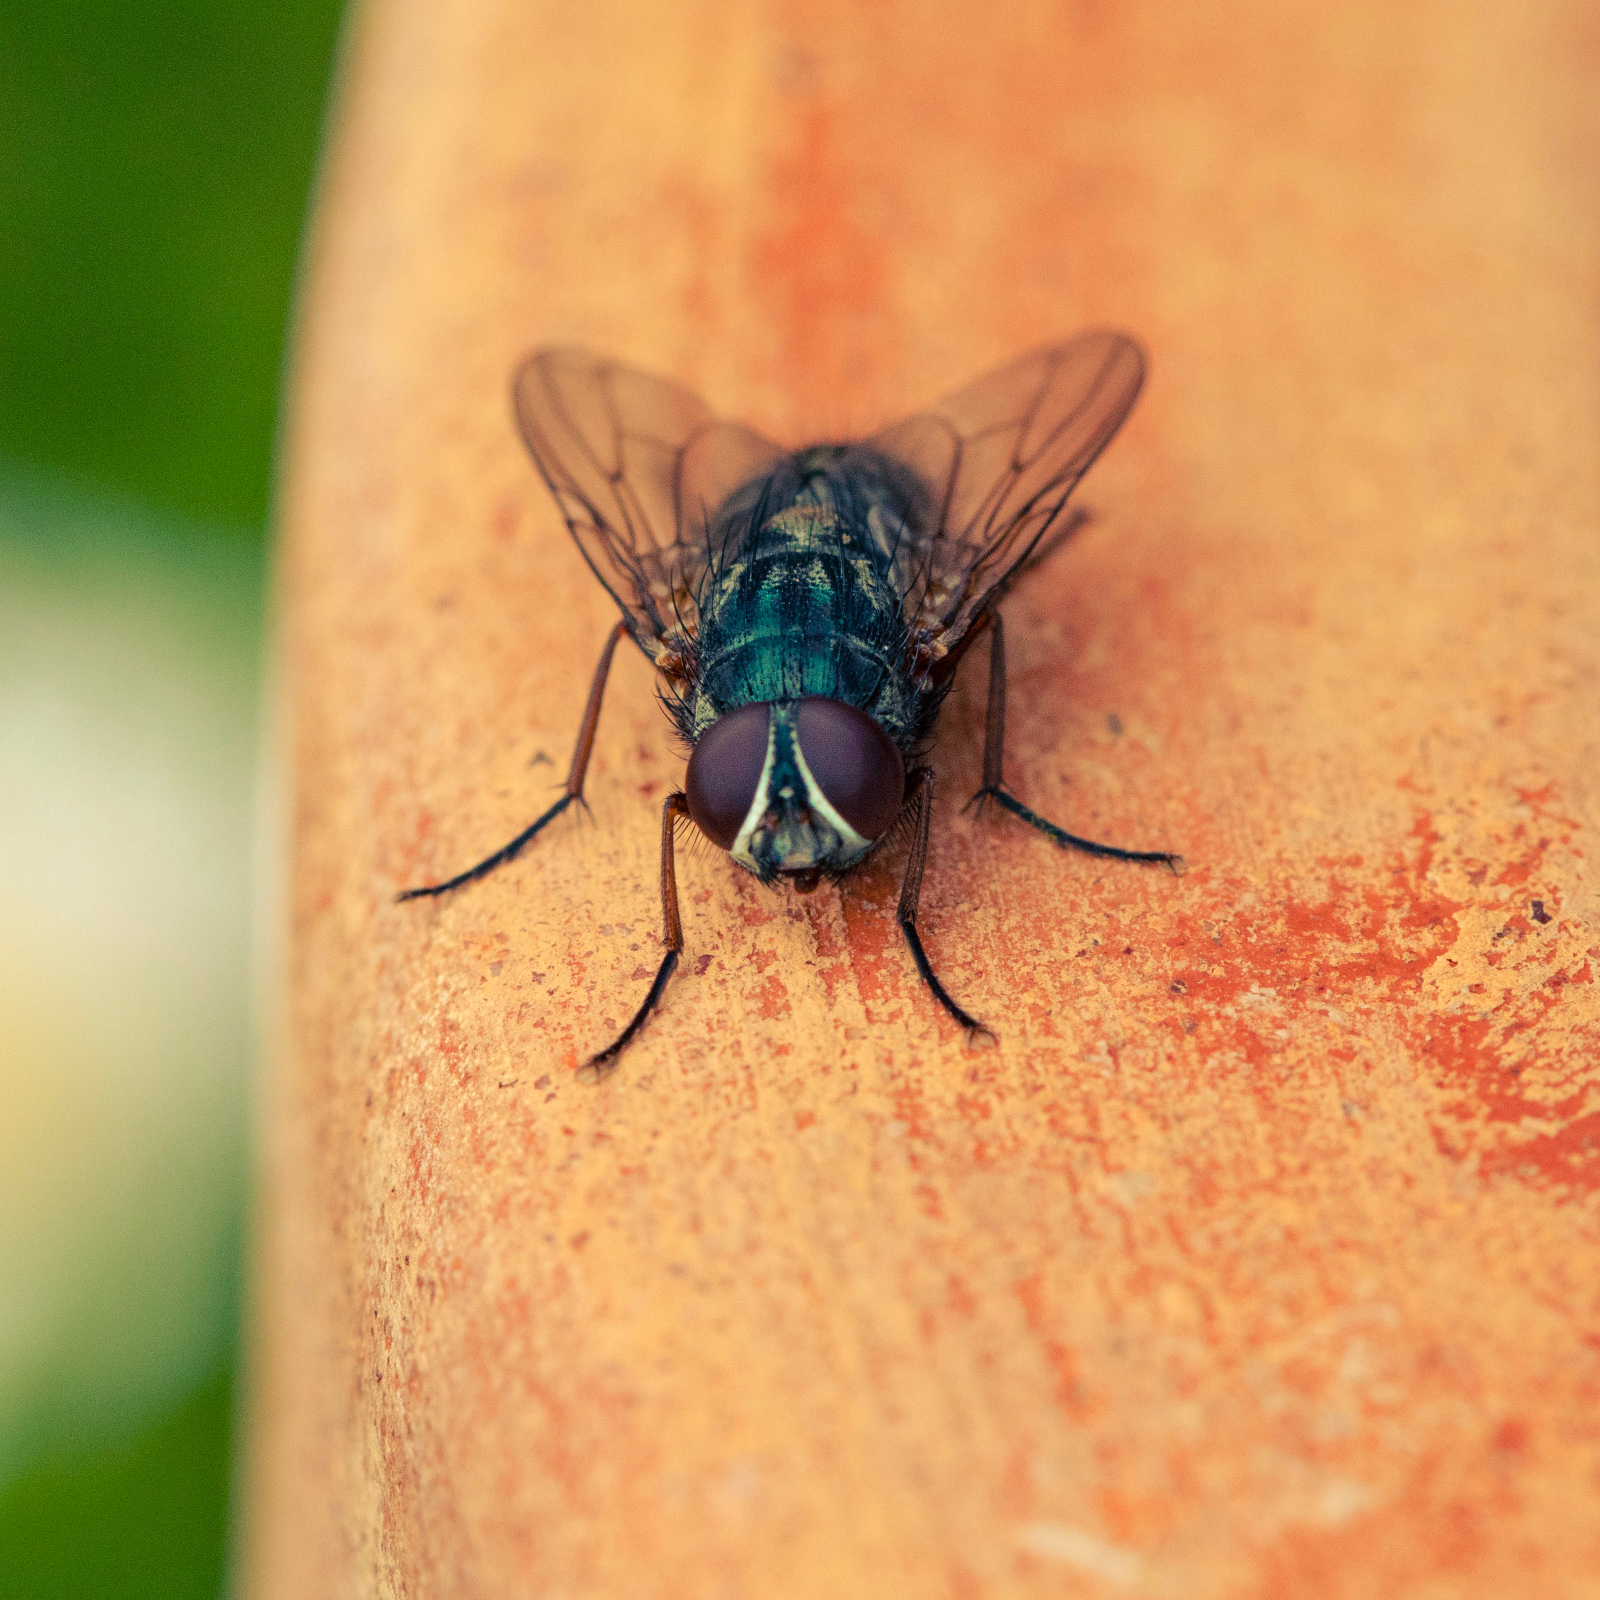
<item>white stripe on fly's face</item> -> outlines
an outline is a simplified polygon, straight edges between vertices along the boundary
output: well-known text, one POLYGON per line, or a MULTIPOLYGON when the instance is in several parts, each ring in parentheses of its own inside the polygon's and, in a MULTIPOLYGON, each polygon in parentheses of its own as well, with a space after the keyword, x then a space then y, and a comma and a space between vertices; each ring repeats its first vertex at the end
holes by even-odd
MULTIPOLYGON (((843 869, 863 857, 873 844, 847 822, 824 794, 807 764, 792 719, 792 704, 772 705, 767 752, 750 810, 729 852, 742 865, 759 874, 761 869, 751 850, 751 841, 765 816, 772 811, 782 812, 784 796, 769 792, 775 766, 778 732, 781 724, 804 787, 804 807, 836 836, 839 845, 828 853, 827 865, 843 869)), ((814 831, 809 830, 812 848, 791 851, 780 860, 779 870, 803 870, 820 864, 814 831)))
POLYGON ((776 736, 776 717, 769 715, 767 750, 750 809, 729 851, 733 858, 753 872, 759 872, 759 867, 750 851, 750 841, 767 809, 767 791, 775 762, 776 736))
MULTIPOLYGON (((834 853, 832 865, 843 866, 856 860, 870 848, 871 841, 864 838, 844 819, 827 798, 814 778, 805 759, 797 734, 791 725, 790 732, 794 757, 806 788, 806 802, 813 815, 821 818, 839 838, 842 848, 834 853)), ((792 863, 799 868, 816 863, 808 861, 792 863)))

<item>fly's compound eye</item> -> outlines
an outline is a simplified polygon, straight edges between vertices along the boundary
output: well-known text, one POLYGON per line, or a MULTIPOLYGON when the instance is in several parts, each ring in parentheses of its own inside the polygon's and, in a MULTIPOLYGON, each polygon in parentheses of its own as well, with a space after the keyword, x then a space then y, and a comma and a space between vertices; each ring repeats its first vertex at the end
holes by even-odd
POLYGON ((684 788, 690 815, 704 834, 723 849, 732 847, 753 804, 768 752, 770 712, 766 703, 742 705, 715 721, 697 741, 689 760, 684 788))
POLYGON ((860 709, 842 702, 819 697, 800 700, 795 709, 795 726, 802 756, 818 788, 842 818, 866 840, 876 839, 888 829, 903 806, 905 771, 901 755, 881 725, 860 709))

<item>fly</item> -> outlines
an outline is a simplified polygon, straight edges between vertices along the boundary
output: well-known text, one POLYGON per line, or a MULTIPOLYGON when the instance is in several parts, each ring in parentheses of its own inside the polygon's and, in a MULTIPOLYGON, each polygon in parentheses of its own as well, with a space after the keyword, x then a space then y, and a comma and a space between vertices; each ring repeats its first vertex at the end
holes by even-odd
POLYGON ((934 775, 925 759, 940 706, 970 645, 988 634, 989 677, 982 784, 973 801, 1003 808, 1059 845, 1101 857, 1179 867, 1174 853, 1130 850, 1073 835, 1034 813, 1004 783, 1005 650, 999 606, 1012 584, 1072 530, 1067 497, 1131 411, 1144 377, 1140 347, 1119 332, 1092 331, 1025 356, 866 441, 787 451, 751 430, 716 418, 685 388, 571 348, 538 351, 516 371, 512 397, 519 430, 588 564, 622 611, 599 656, 563 796, 506 846, 454 878, 401 893, 399 900, 441 895, 480 879, 515 857, 582 794, 609 669, 625 634, 656 665, 663 704, 690 751, 684 786, 663 802, 660 868, 665 952, 648 994, 621 1034, 587 1063, 597 1076, 608 1072, 657 1006, 685 946, 675 876, 676 830, 688 821, 767 886, 786 879, 800 894, 846 874, 901 832, 911 840, 897 916, 916 968, 934 998, 969 1035, 990 1032, 951 997, 933 971, 916 924, 928 848, 934 775))

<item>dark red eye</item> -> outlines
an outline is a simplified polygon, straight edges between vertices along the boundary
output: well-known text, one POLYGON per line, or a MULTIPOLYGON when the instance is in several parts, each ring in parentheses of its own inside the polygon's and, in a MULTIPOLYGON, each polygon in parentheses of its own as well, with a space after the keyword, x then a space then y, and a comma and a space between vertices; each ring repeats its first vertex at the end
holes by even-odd
POLYGON ((714 722, 698 740, 690 757, 685 782, 686 797, 691 817, 710 839, 724 849, 731 848, 753 804, 768 750, 770 714, 768 705, 760 703, 739 707, 714 722))
POLYGON ((883 727, 866 713, 846 703, 824 698, 809 698, 799 702, 795 710, 795 723, 802 755, 819 788, 838 813, 865 839, 876 839, 892 824, 902 805, 904 794, 904 761, 883 727))

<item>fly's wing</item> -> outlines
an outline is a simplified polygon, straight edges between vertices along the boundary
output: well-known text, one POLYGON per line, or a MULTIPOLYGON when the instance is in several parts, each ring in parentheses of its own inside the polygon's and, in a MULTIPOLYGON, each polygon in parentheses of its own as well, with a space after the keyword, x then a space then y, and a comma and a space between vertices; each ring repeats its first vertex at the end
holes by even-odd
POLYGON ((925 659, 931 662, 951 650, 1056 523, 1072 490, 1127 417, 1143 382, 1144 360, 1138 344, 1118 332, 1095 330, 1038 350, 984 376, 931 409, 877 434, 866 446, 910 467, 922 491, 897 535, 893 557, 910 628, 925 659))
POLYGON ((680 386, 574 348, 537 351, 517 370, 513 382, 513 402, 519 430, 590 568, 620 606, 631 634, 647 655, 658 662, 677 652, 696 629, 702 580, 736 525, 714 515, 737 490, 772 468, 782 450, 750 430, 714 419, 700 398, 680 386))

